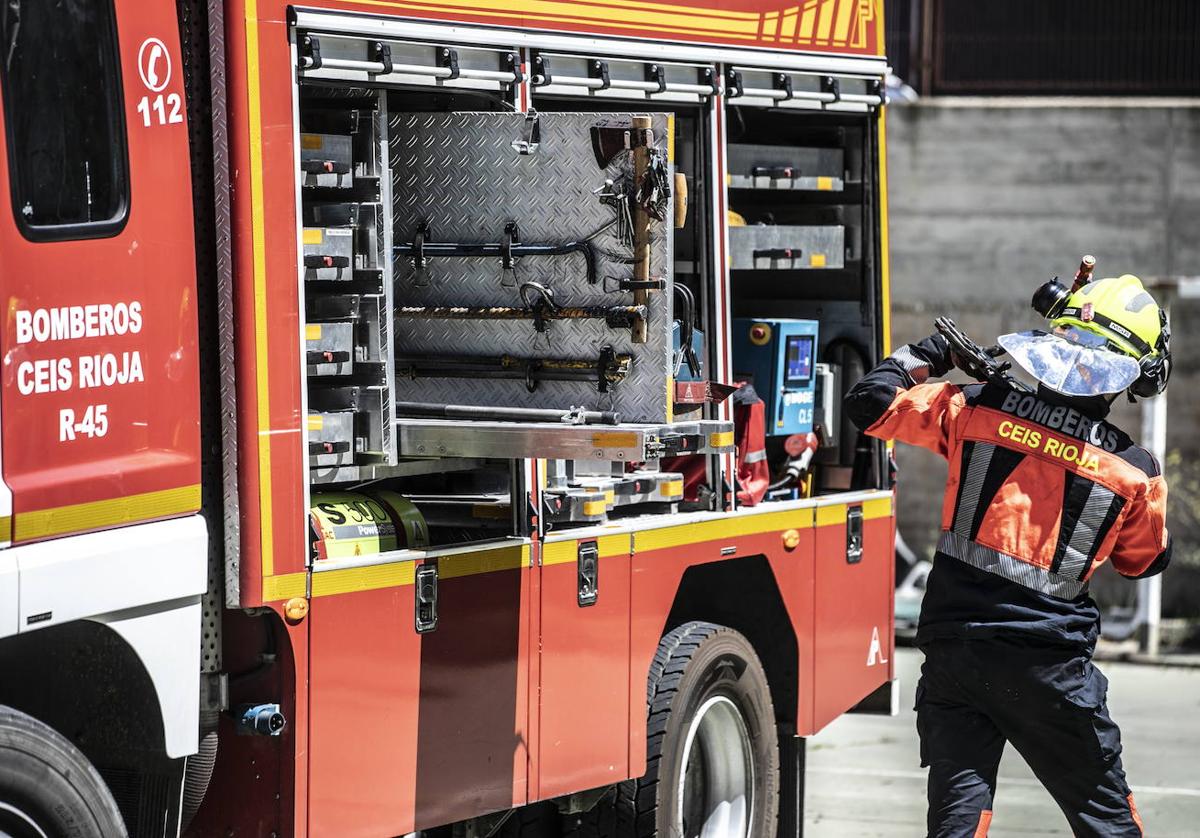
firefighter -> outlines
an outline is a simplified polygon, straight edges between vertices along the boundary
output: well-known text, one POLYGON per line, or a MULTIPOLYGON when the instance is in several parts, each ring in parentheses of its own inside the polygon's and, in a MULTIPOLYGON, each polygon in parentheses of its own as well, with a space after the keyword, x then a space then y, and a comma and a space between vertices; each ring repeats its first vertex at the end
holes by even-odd
POLYGON ((987 836, 999 764, 1006 741, 1019 751, 1066 815, 1075 836, 1140 836, 1142 825, 1121 764, 1120 732, 1106 708, 1107 680, 1091 661, 1099 630, 1100 614, 1088 591, 1088 578, 1107 560, 1125 577, 1142 578, 1163 572, 1171 557, 1171 542, 1164 520, 1167 491, 1158 461, 1105 418, 1120 392, 1148 398, 1164 390, 1170 369, 1169 330, 1165 315, 1135 276, 1127 275, 1068 289, 1052 280, 1035 293, 1034 306, 1049 320, 1050 330, 1003 335, 998 342, 1039 383, 1035 393, 992 381, 964 386, 927 380, 947 373, 953 365, 951 348, 940 334, 900 348, 850 389, 845 405, 850 418, 870 436, 918 445, 935 451, 950 461, 940 537, 923 602, 916 643, 926 655, 915 699, 922 765, 928 767, 929 836, 987 836))

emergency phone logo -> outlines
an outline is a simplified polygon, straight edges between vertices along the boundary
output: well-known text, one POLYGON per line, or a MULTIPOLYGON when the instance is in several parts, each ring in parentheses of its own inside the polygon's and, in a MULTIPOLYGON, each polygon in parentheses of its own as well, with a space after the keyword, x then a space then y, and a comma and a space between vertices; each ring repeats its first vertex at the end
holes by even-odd
POLYGON ((145 40, 139 49, 138 58, 139 74, 144 85, 152 92, 161 92, 169 83, 172 69, 170 56, 166 46, 160 39, 152 37, 145 40))
POLYGON ((141 80, 150 93, 141 97, 137 104, 136 109, 145 127, 184 123, 182 96, 178 92, 162 93, 172 79, 172 61, 168 48, 162 40, 152 37, 144 41, 138 51, 138 69, 141 80))

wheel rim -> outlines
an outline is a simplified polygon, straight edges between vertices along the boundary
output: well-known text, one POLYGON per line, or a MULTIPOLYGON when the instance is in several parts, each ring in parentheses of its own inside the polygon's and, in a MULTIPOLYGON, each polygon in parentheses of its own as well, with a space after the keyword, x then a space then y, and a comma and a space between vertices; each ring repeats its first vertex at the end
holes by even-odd
POLYGON ((41 829, 31 817, 21 810, 10 804, 0 801, 0 835, 9 836, 13 838, 48 838, 47 833, 41 829))
POLYGON ((748 838, 753 809, 754 769, 751 741, 741 711, 731 698, 718 695, 707 699, 692 719, 685 740, 677 789, 676 816, 683 838, 748 838))

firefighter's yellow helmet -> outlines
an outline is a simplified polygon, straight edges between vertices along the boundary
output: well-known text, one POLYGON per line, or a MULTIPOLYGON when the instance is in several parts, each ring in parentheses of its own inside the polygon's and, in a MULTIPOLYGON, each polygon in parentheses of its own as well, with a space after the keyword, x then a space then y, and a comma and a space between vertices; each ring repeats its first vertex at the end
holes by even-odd
POLYGON ((1021 367, 1051 389, 1073 396, 1113 395, 1128 389, 1133 396, 1151 397, 1164 389, 1170 372, 1169 327, 1164 313, 1136 276, 1128 274, 1091 282, 1072 292, 1055 281, 1047 283, 1034 295, 1033 306, 1048 319, 1052 331, 1021 332, 1000 336, 999 343, 1021 367))
POLYGON ((1075 328, 1089 332, 1104 339, 1109 349, 1115 349, 1138 360, 1159 354, 1163 322, 1159 307, 1152 296, 1144 288, 1139 278, 1130 273, 1119 277, 1103 279, 1086 284, 1069 296, 1060 314, 1050 320, 1051 325, 1056 331, 1075 328))

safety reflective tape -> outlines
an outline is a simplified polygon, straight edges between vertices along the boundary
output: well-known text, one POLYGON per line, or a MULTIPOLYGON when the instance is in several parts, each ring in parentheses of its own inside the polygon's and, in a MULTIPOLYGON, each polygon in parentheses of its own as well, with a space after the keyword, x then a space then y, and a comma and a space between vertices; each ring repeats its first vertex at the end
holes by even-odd
POLYGON ((733 431, 712 432, 709 437, 709 445, 713 448, 725 448, 734 445, 735 439, 733 431))
POLYGON ((323 416, 320 414, 309 414, 307 417, 307 430, 312 431, 321 431, 323 428, 323 416))
POLYGON ((582 513, 586 516, 592 516, 604 514, 608 508, 608 504, 603 500, 585 501, 582 505, 582 513))
POLYGON ((744 463, 751 464, 767 460, 767 453, 765 449, 747 452, 744 457, 744 463))
POLYGON ((307 573, 301 572, 263 578, 263 590, 262 597, 264 602, 270 602, 305 596, 307 592, 307 573))
POLYGON ((201 498, 200 484, 131 495, 107 500, 83 503, 26 512, 17 512, 12 519, 12 540, 27 541, 61 534, 119 526, 136 522, 181 515, 199 510, 201 498))
POLYGON ((515 545, 489 549, 438 556, 438 575, 440 579, 449 579, 494 572, 518 569, 529 565, 530 549, 528 545, 515 545))
MULTIPOLYGON (((560 564, 577 561, 578 555, 578 546, 581 542, 586 542, 591 539, 568 539, 561 541, 547 542, 542 545, 542 551, 541 562, 543 566, 560 564)), ((615 556, 628 556, 631 548, 631 535, 626 533, 612 535, 600 536, 596 541, 598 554, 600 558, 615 556)))
POLYGON ((937 545, 938 552, 1036 591, 1060 598, 1071 599, 1077 596, 1087 587, 1086 583, 1054 573, 1045 568, 985 546, 950 531, 943 531, 937 545))
POLYGON ((604 492, 604 499, 607 506, 611 507, 615 502, 615 490, 609 489, 604 492))
POLYGON ((960 490, 957 509, 954 521, 953 532, 965 538, 970 538, 973 534, 971 530, 981 499, 983 484, 996 446, 990 443, 977 442, 965 450, 967 461, 962 469, 965 474, 960 490))
POLYGON ((634 546, 637 553, 683 546, 716 540, 723 540, 794 528, 798 529, 811 527, 813 523, 813 507, 804 507, 780 512, 725 516, 720 519, 643 531, 634 534, 634 546))
POLYGON ((301 148, 307 150, 319 150, 323 148, 323 137, 318 134, 301 134, 301 148))
POLYGON ((302 232, 302 243, 306 245, 319 245, 323 243, 323 228, 304 228, 302 232))
POLYGON ((610 448, 633 447, 637 446, 639 442, 639 434, 631 432, 600 432, 592 434, 592 442, 593 446, 603 448, 610 448))
POLYGON ((660 485, 659 492, 663 497, 669 497, 682 496, 683 492, 684 484, 682 480, 671 480, 660 485))
POLYGON ((826 255, 822 253, 813 253, 810 258, 810 263, 811 267, 826 267, 826 255))
MULTIPOLYGON (((1080 579, 1084 577, 1100 541, 1107 533, 1104 523, 1110 517, 1115 520, 1116 514, 1110 515, 1110 509, 1115 504, 1123 504, 1123 500, 1110 490, 1096 483, 1088 481, 1091 485, 1085 501, 1071 532, 1060 563, 1056 572, 1066 577, 1080 579)), ((1076 480, 1084 479, 1077 476, 1076 480)))
POLYGON ((817 186, 817 190, 822 191, 831 191, 833 188, 833 178, 826 176, 818 176, 816 180, 817 186))
MULTIPOLYGON (((818 527, 833 525, 844 525, 851 505, 844 503, 832 503, 816 507, 815 522, 818 527)), ((890 495, 885 497, 872 498, 855 505, 862 509, 862 516, 864 520, 871 520, 890 517, 892 513, 892 499, 890 495)))
POLYGON ((306 324, 305 331, 305 337, 307 341, 311 341, 320 340, 322 336, 322 328, 321 324, 306 324))

